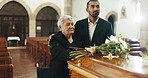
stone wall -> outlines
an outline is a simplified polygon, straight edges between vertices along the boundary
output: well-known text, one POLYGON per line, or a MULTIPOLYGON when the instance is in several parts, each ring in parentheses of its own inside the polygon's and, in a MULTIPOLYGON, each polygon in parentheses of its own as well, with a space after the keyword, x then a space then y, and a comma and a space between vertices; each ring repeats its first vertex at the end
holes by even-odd
POLYGON ((147 47, 148 49, 148 20, 147 22, 148 18, 148 14, 147 16, 148 12, 148 8, 146 7, 148 7, 147 2, 148 4, 148 0, 141 0, 141 8, 142 20, 140 26, 140 42, 142 47, 147 47))

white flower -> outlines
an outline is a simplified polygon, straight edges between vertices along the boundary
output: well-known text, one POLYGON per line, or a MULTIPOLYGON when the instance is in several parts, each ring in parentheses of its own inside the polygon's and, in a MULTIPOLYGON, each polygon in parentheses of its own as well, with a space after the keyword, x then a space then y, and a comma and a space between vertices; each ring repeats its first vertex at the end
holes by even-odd
POLYGON ((109 39, 112 41, 116 41, 116 37, 112 35, 111 35, 109 39))
POLYGON ((105 43, 109 43, 111 41, 115 41, 113 42, 119 43, 119 41, 117 37, 112 35, 109 37, 107 38, 109 39, 106 39, 105 43))
POLYGON ((117 55, 121 55, 127 53, 130 49, 129 45, 128 44, 125 40, 126 39, 122 37, 122 35, 115 36, 111 35, 112 36, 108 37, 109 38, 105 40, 105 44, 103 44, 97 47, 97 50, 101 52, 102 54, 106 55, 110 53, 113 54, 117 55))
POLYGON ((111 41, 115 41, 116 39, 116 37, 112 35, 106 39, 105 42, 105 43, 109 43, 111 41))
POLYGON ((111 41, 107 39, 106 38, 105 43, 109 43, 111 41))

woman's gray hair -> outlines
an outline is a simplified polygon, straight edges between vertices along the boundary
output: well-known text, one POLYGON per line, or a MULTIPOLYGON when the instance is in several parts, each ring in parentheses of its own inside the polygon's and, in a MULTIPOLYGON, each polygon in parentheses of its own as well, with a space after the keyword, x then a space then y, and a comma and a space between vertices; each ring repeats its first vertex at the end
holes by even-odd
POLYGON ((59 27, 63 24, 65 20, 72 20, 73 22, 73 18, 69 15, 64 15, 60 17, 57 23, 58 27, 59 27))

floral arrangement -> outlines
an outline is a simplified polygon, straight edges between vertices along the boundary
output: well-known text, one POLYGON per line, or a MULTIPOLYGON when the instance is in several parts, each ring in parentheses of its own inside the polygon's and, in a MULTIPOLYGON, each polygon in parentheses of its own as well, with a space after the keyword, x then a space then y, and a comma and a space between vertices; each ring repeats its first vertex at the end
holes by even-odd
POLYGON ((122 35, 114 36, 111 35, 107 40, 106 38, 105 44, 103 44, 99 46, 96 47, 96 51, 101 52, 102 55, 105 56, 111 55, 116 56, 120 56, 128 54, 130 50, 130 46, 129 45, 126 41, 124 37, 122 35))
POLYGON ((93 57, 93 55, 96 51, 98 52, 102 52, 100 53, 104 56, 103 57, 109 58, 107 59, 118 58, 120 56, 128 54, 130 50, 130 46, 129 45, 126 41, 125 38, 120 35, 116 36, 112 36, 112 35, 107 39, 106 39, 105 43, 99 46, 95 46, 94 44, 94 46, 86 47, 86 48, 82 50, 82 49, 80 50, 72 51, 69 53, 70 59, 74 60, 75 59, 79 58, 80 57, 87 56, 85 55, 91 54, 93 57))

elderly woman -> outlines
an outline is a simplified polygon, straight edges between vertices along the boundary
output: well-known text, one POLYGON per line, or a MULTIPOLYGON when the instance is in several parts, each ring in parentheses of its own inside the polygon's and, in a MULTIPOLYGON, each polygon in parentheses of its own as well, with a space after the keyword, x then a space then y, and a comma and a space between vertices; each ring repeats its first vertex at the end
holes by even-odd
POLYGON ((49 68, 50 70, 50 77, 48 78, 69 78, 69 71, 67 61, 70 60, 69 55, 69 53, 72 49, 69 47, 82 47, 81 42, 76 38, 77 37, 73 35, 75 27, 74 28, 74 23, 72 17, 68 15, 63 15, 65 16, 60 17, 57 24, 58 24, 58 26, 60 30, 60 31, 53 36, 51 38, 50 42, 51 54, 52 56, 49 68))

